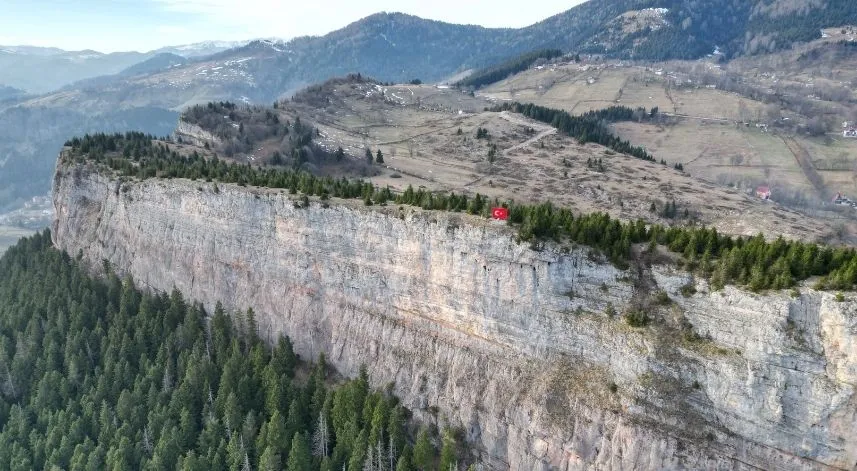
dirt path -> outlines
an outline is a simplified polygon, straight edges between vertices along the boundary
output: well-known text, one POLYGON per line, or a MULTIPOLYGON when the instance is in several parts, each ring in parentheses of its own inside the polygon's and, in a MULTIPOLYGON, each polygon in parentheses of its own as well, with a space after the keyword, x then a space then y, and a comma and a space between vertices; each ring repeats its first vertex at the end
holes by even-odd
POLYGON ((831 199, 828 190, 823 181, 823 179, 814 166, 810 155, 806 149, 802 146, 791 136, 780 136, 787 147, 794 156, 804 175, 808 181, 812 184, 820 198, 824 201, 831 199))
MULTIPOLYGON (((555 134, 557 130, 551 126, 527 120, 519 115, 512 114, 504 111, 500 116, 511 123, 536 129, 539 133, 531 138, 503 150, 503 155, 506 156, 511 152, 528 146, 540 140, 545 137, 555 134)), ((470 187, 481 182, 486 178, 494 174, 487 175, 483 175, 465 184, 464 187, 470 187)))
POLYGON ((507 111, 500 112, 500 117, 505 120, 518 125, 530 127, 539 131, 545 131, 549 129, 556 130, 552 126, 532 120, 523 117, 522 115, 511 113, 507 111))
POLYGON ((661 111, 660 113, 666 116, 687 119, 692 119, 706 121, 731 122, 730 123, 736 122, 734 121, 736 120, 727 118, 720 117, 698 116, 683 114, 679 113, 667 112, 661 111))
POLYGON ((510 152, 527 146, 534 143, 547 136, 555 134, 557 130, 551 126, 526 119, 521 116, 504 111, 500 115, 501 118, 514 124, 532 128, 539 132, 537 135, 527 140, 503 150, 503 154, 506 155, 510 152))
POLYGON ((543 138, 556 133, 556 129, 551 129, 543 131, 535 136, 523 142, 503 150, 504 155, 507 155, 508 153, 527 146, 536 142, 537 142, 543 138))

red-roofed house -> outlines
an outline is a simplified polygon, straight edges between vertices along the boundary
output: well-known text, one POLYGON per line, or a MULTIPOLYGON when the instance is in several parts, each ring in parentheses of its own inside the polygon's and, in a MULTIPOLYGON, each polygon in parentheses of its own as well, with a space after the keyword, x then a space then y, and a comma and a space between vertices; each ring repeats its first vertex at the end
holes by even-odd
POLYGON ((756 190, 756 195, 760 198, 765 200, 769 200, 771 196, 771 191, 769 187, 767 186, 759 186, 756 190))

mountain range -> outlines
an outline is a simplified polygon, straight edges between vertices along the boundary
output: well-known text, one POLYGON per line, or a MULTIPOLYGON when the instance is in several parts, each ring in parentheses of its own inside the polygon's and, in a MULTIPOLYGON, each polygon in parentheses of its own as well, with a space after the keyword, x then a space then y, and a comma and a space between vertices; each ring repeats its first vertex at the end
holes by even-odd
POLYGON ((383 81, 404 82, 417 78, 432 83, 475 68, 488 66, 538 48, 556 48, 566 52, 597 53, 611 57, 635 59, 689 59, 702 57, 717 50, 724 58, 776 50, 819 37, 821 28, 857 23, 857 4, 849 0, 592 0, 526 28, 508 29, 450 24, 398 13, 377 13, 321 37, 300 37, 289 41, 259 40, 243 43, 211 42, 141 53, 135 52, 103 54, 92 51, 67 52, 56 49, 0 47, 0 85, 14 88, 0 90, 0 166, 0 210, 28 197, 46 192, 58 147, 70 136, 102 128, 119 132, 128 126, 155 134, 168 134, 179 112, 190 105, 215 100, 230 100, 249 103, 269 103, 314 83, 356 71, 383 81), (21 122, 37 129, 21 129, 21 122))
POLYGON ((34 94, 46 93, 81 80, 99 76, 117 74, 130 67, 166 53, 188 58, 206 56, 243 45, 248 42, 207 41, 188 45, 166 47, 144 53, 133 51, 111 53, 107 54, 92 50, 74 51, 66 51, 61 49, 27 46, 0 46, 0 84, 21 89, 34 94))

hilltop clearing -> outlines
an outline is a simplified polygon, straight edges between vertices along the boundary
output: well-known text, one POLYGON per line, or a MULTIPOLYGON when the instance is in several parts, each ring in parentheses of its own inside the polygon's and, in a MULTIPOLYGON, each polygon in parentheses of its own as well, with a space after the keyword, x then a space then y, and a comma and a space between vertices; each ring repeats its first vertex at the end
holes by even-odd
MULTIPOLYGON (((483 111, 490 102, 450 88, 421 85, 388 86, 353 76, 313 87, 295 95, 293 100, 280 102, 276 109, 251 108, 254 116, 293 125, 296 119, 306 128, 313 129, 311 146, 306 147, 303 168, 326 175, 367 177, 378 186, 403 192, 408 186, 446 193, 479 194, 522 202, 549 202, 581 212, 603 211, 625 220, 639 219, 676 224, 708 224, 725 233, 752 235, 762 232, 772 237, 779 234, 803 240, 831 240, 849 233, 834 234, 830 219, 814 218, 750 196, 741 191, 703 181, 675 168, 672 159, 660 164, 661 154, 655 153, 656 163, 626 156, 596 144, 583 144, 549 126, 516 113, 483 111), (367 151, 372 154, 372 163, 367 162, 367 151), (377 162, 380 150, 383 162, 377 162)), ((195 142, 195 150, 251 164, 272 164, 276 152, 285 159, 294 154, 294 133, 273 135, 257 141, 250 120, 242 124, 219 111, 211 112, 213 123, 177 134, 185 144, 195 142), (230 131, 229 142, 216 137, 220 128, 230 131), (229 154, 226 149, 250 145, 249 151, 229 154), (200 149, 208 139, 208 149, 200 149)), ((288 166, 296 165, 293 159, 279 163, 288 166)))

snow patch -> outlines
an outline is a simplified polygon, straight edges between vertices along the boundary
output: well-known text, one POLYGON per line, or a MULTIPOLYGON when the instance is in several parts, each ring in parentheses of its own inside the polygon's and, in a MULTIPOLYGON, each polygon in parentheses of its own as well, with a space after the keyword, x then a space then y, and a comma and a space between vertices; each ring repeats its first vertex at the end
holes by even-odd
POLYGON ((394 47, 397 45, 391 41, 390 41, 384 33, 379 33, 382 38, 388 43, 394 47))
POLYGON ((657 14, 661 16, 665 15, 669 12, 669 8, 648 8, 640 10, 643 12, 649 12, 657 14))

